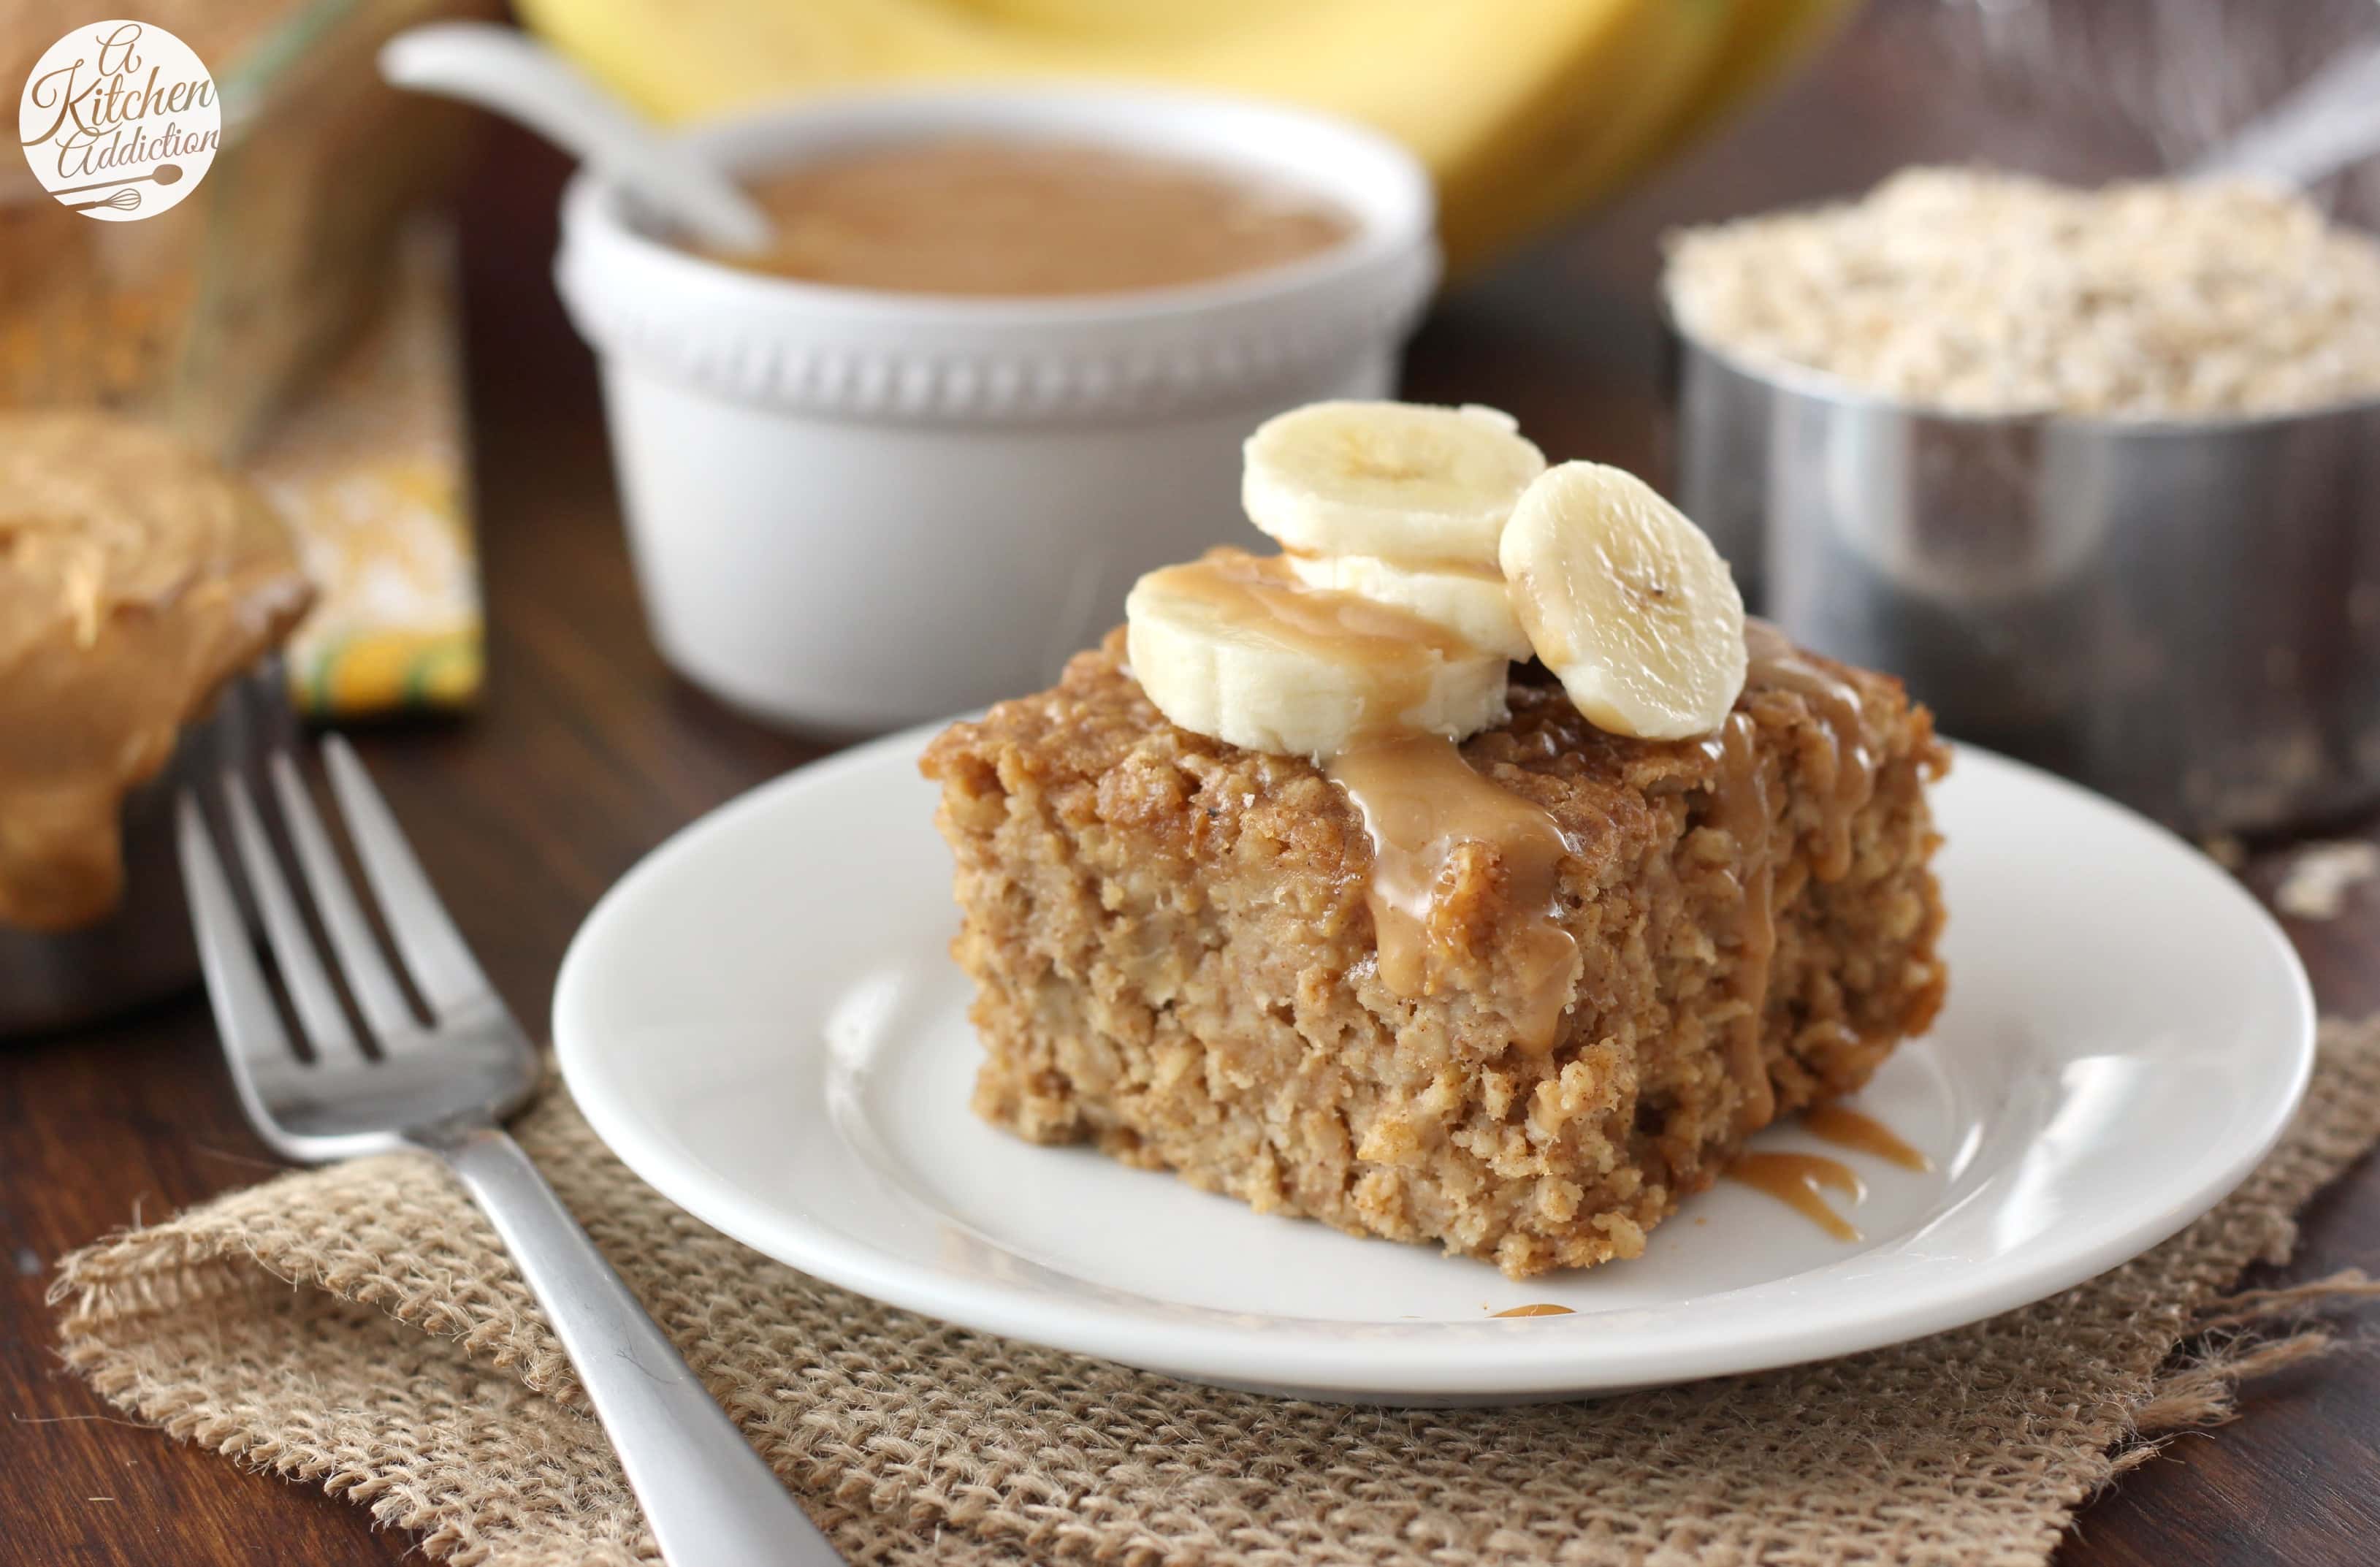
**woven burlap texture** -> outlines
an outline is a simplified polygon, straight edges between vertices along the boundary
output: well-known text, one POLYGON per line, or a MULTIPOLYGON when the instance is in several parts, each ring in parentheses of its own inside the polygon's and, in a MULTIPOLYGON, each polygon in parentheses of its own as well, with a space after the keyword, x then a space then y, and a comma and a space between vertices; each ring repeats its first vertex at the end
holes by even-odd
MULTIPOLYGON (((706 1380, 847 1554, 859 1562, 1382 1563, 2015 1564, 2045 1561, 2076 1505, 2143 1451, 2144 1431, 2221 1417, 2237 1375, 2318 1346, 2319 1330, 2273 1337, 2263 1296, 2227 1313, 2221 1298, 2248 1263, 2287 1257, 2297 1206, 2380 1137, 2380 1020, 2325 1026, 2322 1063, 2306 1109, 2284 1142, 2236 1195, 2172 1241, 2095 1282, 1976 1326, 1830 1363, 1574 1404, 1481 1411, 1396 1410, 1292 1403, 1220 1391, 939 1325, 810 1281, 709 1231, 626 1173, 558 1091, 519 1125, 521 1139, 706 1380)), ((423 1538, 431 1555, 494 1567, 601 1567, 657 1560, 620 1474, 548 1329, 483 1221, 431 1162, 390 1157, 281 1177, 68 1257, 58 1282, 67 1356, 119 1405, 244 1463, 321 1483, 423 1538)))

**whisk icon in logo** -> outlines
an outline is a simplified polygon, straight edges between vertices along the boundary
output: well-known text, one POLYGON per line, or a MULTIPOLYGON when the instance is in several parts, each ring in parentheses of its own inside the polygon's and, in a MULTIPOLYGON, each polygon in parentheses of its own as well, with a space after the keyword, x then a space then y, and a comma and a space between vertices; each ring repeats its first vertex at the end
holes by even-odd
POLYGON ((203 61, 178 37, 149 23, 118 18, 85 24, 68 32, 42 55, 25 82, 19 106, 20 140, 36 180, 67 207, 101 221, 133 221, 164 213, 190 193, 208 171, 220 143, 222 114, 214 82, 203 61))

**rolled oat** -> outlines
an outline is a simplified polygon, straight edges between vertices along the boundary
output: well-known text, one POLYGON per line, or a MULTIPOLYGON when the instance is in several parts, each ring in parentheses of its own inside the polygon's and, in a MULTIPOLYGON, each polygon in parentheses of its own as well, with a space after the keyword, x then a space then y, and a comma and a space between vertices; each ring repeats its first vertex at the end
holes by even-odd
POLYGON ((1804 366, 1927 407, 1971 414, 2063 413, 2135 418, 2204 418, 2278 412, 2380 396, 2380 240, 2329 222, 2303 195, 2246 182, 2132 181, 2089 191, 1984 168, 1913 168, 1892 176, 1860 201, 1758 216, 1674 236, 1666 285, 1671 308, 1688 334, 1744 358, 1804 366))

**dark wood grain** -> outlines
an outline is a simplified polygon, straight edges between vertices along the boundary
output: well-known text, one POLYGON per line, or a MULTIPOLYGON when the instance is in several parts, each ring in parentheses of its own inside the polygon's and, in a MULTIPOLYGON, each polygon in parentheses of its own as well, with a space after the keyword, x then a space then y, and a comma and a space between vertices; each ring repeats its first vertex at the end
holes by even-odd
MULTIPOLYGON (((514 135, 492 133, 465 203, 471 393, 492 643, 488 702, 468 721, 370 730, 359 741, 478 951, 521 1016, 542 1018, 565 940, 592 900, 638 856, 695 814, 819 751, 736 719, 669 675, 645 638, 625 556, 589 364, 553 305, 547 272, 558 162, 514 135)), ((273 1169, 225 1092, 202 1006, 184 1000, 106 1029, 0 1049, 0 1564, 356 1564, 400 1561, 409 1542, 370 1531, 363 1512, 126 1424, 56 1363, 44 1287, 59 1255, 107 1231, 252 1181, 273 1169)), ((1888 32, 1869 24, 1765 109, 1613 210, 1450 296, 1423 332, 1410 361, 1413 395, 1506 406, 1553 452, 1658 468, 1661 437, 1650 291, 1658 234, 1670 225, 1853 188, 1912 158, 1963 152, 1969 130, 1900 76, 1888 32)), ((2380 1358, 2349 1354, 2258 1386, 2241 1420, 2215 1436, 2185 1438, 2086 1510, 2059 1560, 2068 1566, 2370 1562, 2380 1528, 2380 1358)), ((2367 887, 2340 921, 2290 927, 2327 1011, 2380 1009, 2380 896, 2367 887)), ((2380 1260, 2380 1167, 2367 1160, 2309 1209, 2295 1277, 2380 1260)), ((2091 174, 2146 154, 2113 133, 2089 148, 2091 174)), ((2276 846, 2249 873, 2268 893, 2286 852, 2276 846)))

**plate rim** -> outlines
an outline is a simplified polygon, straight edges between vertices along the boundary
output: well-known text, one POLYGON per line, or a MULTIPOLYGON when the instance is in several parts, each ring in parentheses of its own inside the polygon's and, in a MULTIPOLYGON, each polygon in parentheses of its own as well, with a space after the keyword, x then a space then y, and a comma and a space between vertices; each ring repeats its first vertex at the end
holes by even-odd
POLYGON ((2240 884, 2165 826, 2058 775, 1975 746, 1953 742, 1954 768, 2005 769, 2023 782, 2155 833, 2205 873, 2211 887, 2243 911, 2287 982, 2291 1021, 2286 1088, 2228 1160, 2188 1195, 2142 1215, 2096 1244, 2019 1263, 1975 1289, 1944 1288, 1868 1311, 1829 1315, 1747 1341, 1741 1333, 1632 1357, 1624 1368, 1596 1354, 1565 1355, 1559 1333, 1481 1334, 1482 1323, 1372 1324, 1269 1316, 1261 1331, 1245 1325, 1249 1314, 1155 1301, 1095 1303, 1054 1295, 1012 1281, 953 1277, 944 1269, 896 1257, 789 1208, 771 1209, 753 1194, 673 1153, 639 1124, 634 1107, 612 1090, 579 1010, 586 1004, 582 972, 601 935, 679 856, 836 777, 915 758, 953 719, 913 726, 792 769, 735 796, 676 830, 646 853, 602 894, 573 934, 554 980, 551 1029, 563 1078, 594 1133, 638 1178, 706 1225, 795 1270, 881 1303, 958 1326, 1220 1386, 1342 1400, 1551 1400, 1769 1370, 1906 1342, 2018 1309, 2096 1277, 2168 1240, 2236 1190, 2278 1143, 2301 1105, 2316 1061, 2317 1011, 2303 964, 2273 916, 2240 884), (1400 1353, 1391 1375, 1380 1363, 1383 1344, 1449 1340, 1438 1355, 1400 1353))

